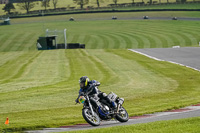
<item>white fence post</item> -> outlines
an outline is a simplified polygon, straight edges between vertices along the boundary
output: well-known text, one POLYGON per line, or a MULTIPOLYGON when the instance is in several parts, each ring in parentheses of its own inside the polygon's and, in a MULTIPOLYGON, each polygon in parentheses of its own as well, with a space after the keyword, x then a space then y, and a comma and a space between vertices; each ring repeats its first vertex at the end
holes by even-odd
POLYGON ((67 49, 67 42, 66 33, 66 29, 64 29, 64 33, 65 43, 65 49, 67 49))
POLYGON ((48 35, 49 30, 47 28, 46 30, 46 38, 48 35))

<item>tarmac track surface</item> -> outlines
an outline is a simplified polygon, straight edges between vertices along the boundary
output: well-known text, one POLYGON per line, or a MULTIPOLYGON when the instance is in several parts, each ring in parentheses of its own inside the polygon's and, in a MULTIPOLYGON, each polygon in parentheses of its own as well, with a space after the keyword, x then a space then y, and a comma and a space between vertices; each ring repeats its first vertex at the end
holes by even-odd
POLYGON ((32 131, 27 131, 27 133, 41 133, 58 132, 70 131, 85 130, 102 128, 119 126, 137 124, 142 123, 146 123, 158 121, 170 120, 187 118, 196 117, 200 117, 200 104, 196 105, 195 105, 184 108, 179 109, 170 111, 157 113, 151 114, 147 114, 142 116, 138 116, 130 117, 129 121, 124 123, 121 123, 117 121, 107 121, 101 122, 101 125, 96 127, 94 127, 88 124, 79 124, 71 126, 64 126, 57 128, 46 128, 42 130, 32 131))
POLYGON ((158 48, 140 49, 129 49, 132 51, 146 56, 154 59, 162 61, 166 61, 177 64, 191 68, 195 70, 200 71, 200 47, 185 47, 181 48, 158 48))
MULTIPOLYGON (((88 124, 81 124, 70 126, 64 126, 57 128, 47 128, 42 130, 32 131, 26 131, 29 133, 39 133, 58 132, 69 131, 84 130, 101 128, 119 126, 135 124, 142 123, 146 123, 158 121, 170 120, 187 118, 196 117, 200 117, 200 104, 196 104, 198 105, 195 105, 179 109, 165 112, 161 112, 152 114, 147 114, 142 116, 138 116, 130 117, 129 121, 125 123, 121 123, 117 121, 107 121, 102 122, 100 126, 96 127, 94 127, 88 124)), ((129 49, 132 51, 146 56, 156 60, 163 61, 167 61, 191 68, 195 70, 200 71, 200 47, 186 47, 184 48, 163 48, 143 49, 129 49)))
MULTIPOLYGON (((108 17, 99 18, 97 14, 97 17, 89 18, 74 18, 76 22, 77 21, 91 21, 106 20, 112 20, 112 18, 112 16, 108 17)), ((117 20, 140 20, 144 20, 143 17, 123 17, 119 18, 118 16, 117 20)), ((149 20, 172 20, 172 18, 170 17, 149 17, 148 21, 149 20)), ((178 16, 177 20, 193 21, 200 21, 200 18, 193 18, 183 17, 179 18, 178 16)), ((42 20, 38 21, 26 22, 22 22, 18 23, 14 22, 11 24, 23 24, 30 23, 43 22, 44 24, 45 20, 40 21, 42 20)), ((69 16, 65 18, 67 19, 65 20, 56 20, 57 21, 57 22, 62 21, 69 21, 69 16)), ((47 21, 50 22, 54 22, 55 20, 51 20, 47 21)), ((74 16, 72 15, 71 15, 72 17, 74 16)), ((115 20, 113 20, 113 21, 117 21, 115 20)), ((176 21, 175 19, 174 21, 176 21)))
MULTIPOLYGON (((96 17, 88 19, 86 18, 79 18, 81 19, 77 18, 78 19, 74 18, 76 21, 89 21, 94 20, 92 21, 97 20, 111 20, 112 19, 112 15, 111 17, 98 18, 98 16, 96 19, 96 17)), ((122 18, 117 18, 117 20, 143 20, 143 18, 141 17, 120 17, 122 18)), ((170 17, 149 17, 148 21, 149 20, 172 20, 172 18, 170 17)), ((178 16, 177 20, 181 20, 196 21, 200 21, 200 18, 193 18, 183 17, 179 18, 178 16)))

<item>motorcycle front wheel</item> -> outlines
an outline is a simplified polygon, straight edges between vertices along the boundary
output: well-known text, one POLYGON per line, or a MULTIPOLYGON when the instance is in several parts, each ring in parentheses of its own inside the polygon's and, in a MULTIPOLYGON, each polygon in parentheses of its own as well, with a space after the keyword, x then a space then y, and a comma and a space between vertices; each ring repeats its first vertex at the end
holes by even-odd
POLYGON ((90 109, 86 108, 82 110, 82 113, 83 117, 90 125, 95 126, 99 126, 100 124, 100 119, 98 115, 97 116, 96 112, 94 112, 94 116, 92 115, 92 111, 90 109))
POLYGON ((119 108, 119 112, 116 116, 116 119, 121 122, 127 122, 129 120, 129 116, 126 110, 124 110, 126 109, 121 106, 120 110, 119 108))

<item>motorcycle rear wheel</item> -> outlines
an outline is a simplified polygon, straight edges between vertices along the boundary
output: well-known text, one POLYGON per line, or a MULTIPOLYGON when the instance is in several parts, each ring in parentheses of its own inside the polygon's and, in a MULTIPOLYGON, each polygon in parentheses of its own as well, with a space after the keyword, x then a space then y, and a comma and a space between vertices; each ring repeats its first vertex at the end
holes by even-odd
POLYGON ((120 122, 127 122, 129 120, 129 116, 126 110, 126 109, 121 106, 121 107, 118 114, 116 115, 116 119, 120 122))
POLYGON ((94 112, 94 116, 92 116, 92 111, 90 109, 86 108, 82 110, 82 113, 83 117, 90 125, 95 126, 99 126, 100 124, 100 119, 99 116, 95 113, 97 112, 94 112))

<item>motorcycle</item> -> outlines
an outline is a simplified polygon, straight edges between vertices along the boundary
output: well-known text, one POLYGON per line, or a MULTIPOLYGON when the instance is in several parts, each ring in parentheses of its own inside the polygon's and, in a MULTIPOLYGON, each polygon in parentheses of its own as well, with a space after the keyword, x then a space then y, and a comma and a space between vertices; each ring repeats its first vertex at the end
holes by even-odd
POLYGON ((126 122, 129 120, 129 116, 126 110, 122 105, 124 103, 124 99, 123 98, 119 98, 116 94, 112 92, 107 95, 107 98, 113 102, 117 107, 115 108, 111 107, 110 103, 109 105, 106 99, 100 99, 97 95, 95 96, 91 96, 87 95, 92 91, 88 91, 80 96, 79 98, 79 102, 83 104, 82 115, 85 120, 91 125, 94 126, 98 126, 100 125, 100 121, 104 120, 108 121, 114 118, 120 122, 126 122))

